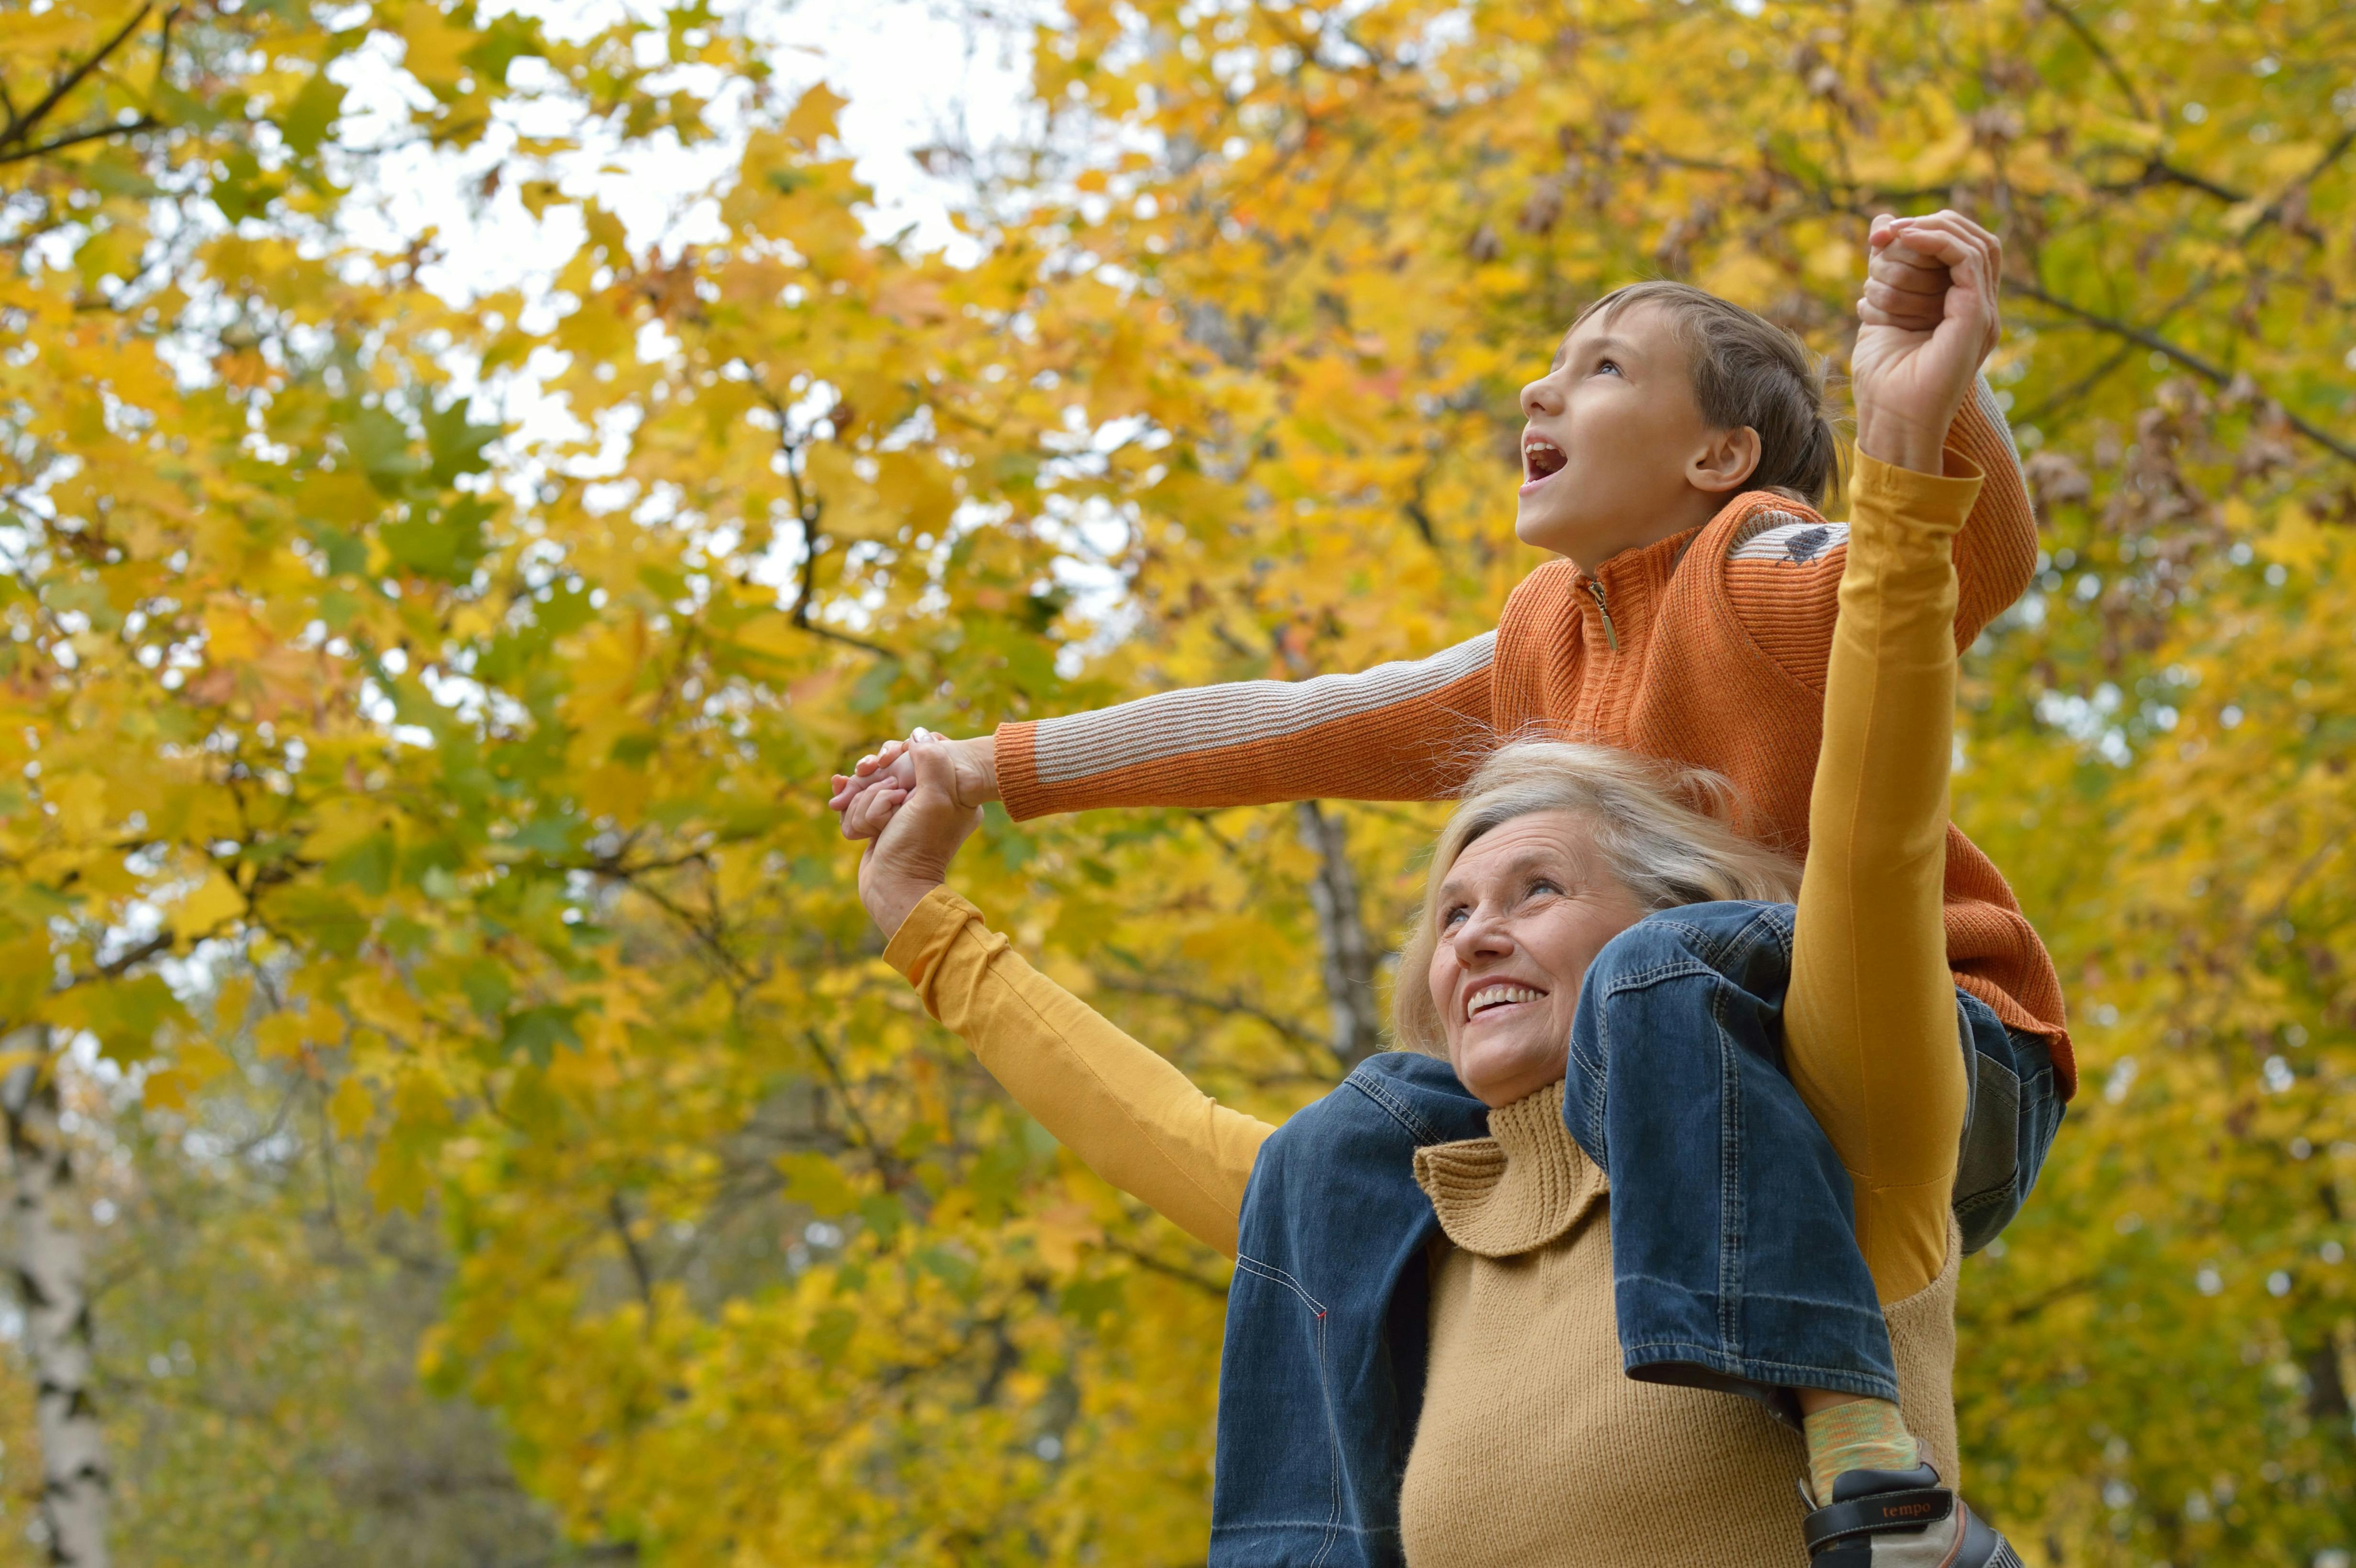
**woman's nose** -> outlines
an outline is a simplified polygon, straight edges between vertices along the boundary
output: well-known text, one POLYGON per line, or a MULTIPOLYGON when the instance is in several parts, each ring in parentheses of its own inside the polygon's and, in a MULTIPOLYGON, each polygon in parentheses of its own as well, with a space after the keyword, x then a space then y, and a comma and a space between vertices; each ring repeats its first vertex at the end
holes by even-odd
POLYGON ((1505 923, 1491 912, 1474 911, 1458 926, 1451 941, 1462 965, 1474 957, 1495 957, 1513 951, 1514 944, 1505 923))

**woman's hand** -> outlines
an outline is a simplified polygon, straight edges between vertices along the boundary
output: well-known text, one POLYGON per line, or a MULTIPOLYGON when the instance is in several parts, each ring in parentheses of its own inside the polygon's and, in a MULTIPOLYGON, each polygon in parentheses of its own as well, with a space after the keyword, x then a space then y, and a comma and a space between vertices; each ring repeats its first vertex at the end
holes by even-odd
POLYGON ((902 774, 880 779, 859 795, 863 825, 881 829, 861 862, 858 880, 861 899, 880 932, 889 940, 925 895, 944 881, 950 859, 980 823, 980 807, 961 805, 958 799, 958 772, 951 744, 936 740, 910 745, 895 762, 905 764, 902 774))
POLYGON ((2001 242, 1968 218, 1945 210, 1925 217, 1877 216, 1872 224, 1868 283, 1858 307, 1861 326, 1852 355, 1852 384, 1857 411, 1858 450, 1886 463, 1934 475, 1944 472, 1943 450, 1948 427, 1972 386, 1973 378, 2000 336, 1997 293, 2002 266, 2001 242))
POLYGON ((993 738, 988 735, 951 741, 919 727, 906 741, 893 740, 856 763, 852 774, 832 776, 830 806, 839 814, 843 837, 853 840, 873 837, 892 813, 878 809, 873 795, 879 787, 894 787, 903 797, 914 782, 910 754, 918 745, 945 743, 955 765, 956 797, 960 805, 972 808, 1000 799, 993 738))

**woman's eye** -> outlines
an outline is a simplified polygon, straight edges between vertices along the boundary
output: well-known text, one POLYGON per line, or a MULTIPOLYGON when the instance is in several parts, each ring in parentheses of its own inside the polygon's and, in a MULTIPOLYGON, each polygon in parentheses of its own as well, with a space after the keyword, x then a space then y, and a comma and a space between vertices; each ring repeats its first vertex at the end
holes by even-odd
POLYGON ((1529 896, 1536 897, 1544 894, 1561 895, 1563 891, 1559 885, 1548 880, 1540 879, 1534 881, 1530 886, 1529 896))
POLYGON ((1443 927, 1451 927, 1465 919, 1467 912, 1462 905, 1447 910, 1443 917, 1443 927))

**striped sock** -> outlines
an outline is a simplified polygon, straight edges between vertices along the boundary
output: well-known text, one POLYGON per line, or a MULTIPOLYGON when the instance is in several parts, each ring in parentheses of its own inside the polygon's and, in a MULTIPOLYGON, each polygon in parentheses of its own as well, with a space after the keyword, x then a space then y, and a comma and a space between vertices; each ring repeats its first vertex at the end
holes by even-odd
POLYGON ((1920 1448, 1905 1425, 1898 1404, 1868 1397, 1828 1407, 1804 1418, 1813 1488, 1819 1505, 1830 1503, 1837 1477, 1854 1470, 1907 1470, 1920 1463, 1920 1448))

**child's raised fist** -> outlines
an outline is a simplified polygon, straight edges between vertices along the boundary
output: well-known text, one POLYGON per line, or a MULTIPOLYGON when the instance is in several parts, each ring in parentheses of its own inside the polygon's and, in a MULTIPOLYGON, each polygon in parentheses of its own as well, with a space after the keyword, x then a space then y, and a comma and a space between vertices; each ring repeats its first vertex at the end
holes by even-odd
POLYGON ((1877 216, 1871 228, 1869 277, 1858 304, 1860 327, 1850 361, 1859 451, 1882 462, 1933 474, 1943 472, 1945 432, 2001 332, 1997 295, 2003 264, 2001 244, 1991 233, 1959 213, 1946 210, 1922 217, 1877 216))

